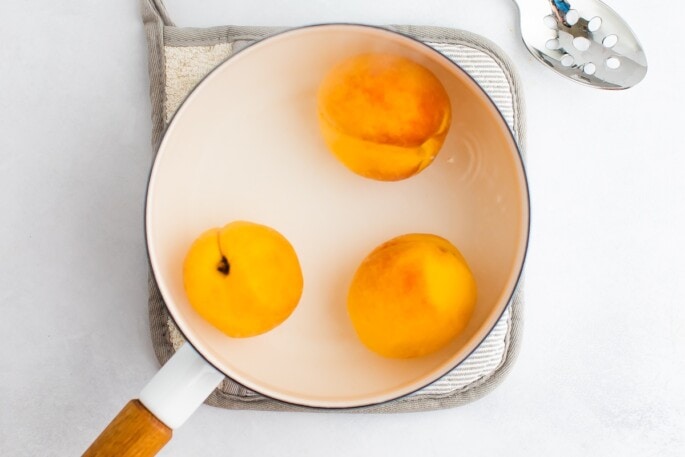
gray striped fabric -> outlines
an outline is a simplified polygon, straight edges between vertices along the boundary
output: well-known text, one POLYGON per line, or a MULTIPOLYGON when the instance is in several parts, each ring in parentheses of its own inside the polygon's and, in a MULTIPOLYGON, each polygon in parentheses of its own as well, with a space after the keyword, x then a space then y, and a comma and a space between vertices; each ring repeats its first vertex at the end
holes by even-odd
POLYGON ((514 130, 514 117, 512 89, 502 69, 491 57, 472 47, 460 45, 452 45, 440 43, 426 43, 428 44, 458 64, 478 82, 481 87, 485 90, 495 103, 503 115, 510 127, 514 130))
POLYGON ((463 388, 487 376, 495 371, 502 362, 505 356, 507 345, 507 335, 510 325, 510 316, 509 309, 507 309, 485 341, 460 365, 442 378, 413 395, 417 397, 424 395, 445 395, 463 388))
MULTIPOLYGON (((281 28, 249 27, 177 28, 170 20, 160 0, 142 0, 143 14, 149 46, 149 57, 153 126, 153 149, 157 149, 166 121, 171 118, 186 94, 213 68, 248 43, 282 30, 281 28)), ((499 384, 512 365, 520 342, 522 302, 521 283, 510 304, 486 339, 462 364, 434 383, 406 397, 380 405, 344 411, 355 412, 404 412, 436 409, 462 405, 483 396, 499 384)), ((466 32, 442 28, 407 26, 388 26, 388 28, 411 36, 425 42, 461 66, 489 94, 510 127, 523 151, 524 131, 521 90, 514 72, 509 62, 493 44, 482 38, 466 32)), ((149 309, 151 330, 154 348, 161 363, 165 362, 185 340, 170 317, 151 273, 149 277, 149 309)), ((291 410, 311 410, 307 408, 284 404, 248 390, 227 378, 207 400, 208 404, 232 409, 291 410)))

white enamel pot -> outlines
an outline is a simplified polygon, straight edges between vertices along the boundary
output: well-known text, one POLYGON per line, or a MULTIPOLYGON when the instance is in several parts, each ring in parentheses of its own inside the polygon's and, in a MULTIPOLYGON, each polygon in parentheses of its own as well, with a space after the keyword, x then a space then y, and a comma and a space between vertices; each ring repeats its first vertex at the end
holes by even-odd
POLYGON ((267 38, 235 54, 206 77, 181 105, 164 135, 149 180, 146 209, 147 245, 151 267, 171 315, 187 341, 84 454, 104 456, 115 442, 113 455, 154 455, 225 376, 254 391, 278 401, 315 408, 357 408, 386 402, 409 394, 437 380, 462 362, 487 336, 509 303, 522 271, 529 233, 529 196, 522 159, 508 126, 488 96, 465 71, 431 48, 411 38, 383 29, 361 25, 333 24, 299 28, 267 38), (348 57, 373 50, 406 56, 429 68, 443 82, 452 103, 453 120, 445 144, 433 164, 414 177, 399 182, 377 182, 352 174, 328 152, 317 127, 316 87, 333 65, 348 57), (358 341, 346 312, 345 299, 351 277, 359 263, 374 247, 393 237, 410 232, 435 233, 452 241, 466 257, 476 278, 479 294, 475 312, 466 329, 449 345, 435 354, 408 360, 385 359, 371 352, 358 341), (283 324, 266 334, 246 339, 230 339, 202 319, 190 306, 183 289, 182 261, 192 241, 207 228, 221 226, 233 220, 248 220, 274 227, 291 241, 299 256, 305 280, 303 296, 295 312, 283 324))

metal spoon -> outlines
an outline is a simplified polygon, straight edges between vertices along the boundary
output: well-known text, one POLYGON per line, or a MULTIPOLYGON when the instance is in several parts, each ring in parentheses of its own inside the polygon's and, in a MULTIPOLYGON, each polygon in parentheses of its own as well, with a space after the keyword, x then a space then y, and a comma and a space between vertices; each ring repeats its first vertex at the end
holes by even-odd
POLYGON ((607 5, 598 0, 516 0, 520 13, 521 31, 524 43, 536 58, 561 74, 578 82, 591 86, 604 89, 625 89, 633 86, 643 79, 647 71, 647 63, 645 54, 635 35, 622 18, 607 5))

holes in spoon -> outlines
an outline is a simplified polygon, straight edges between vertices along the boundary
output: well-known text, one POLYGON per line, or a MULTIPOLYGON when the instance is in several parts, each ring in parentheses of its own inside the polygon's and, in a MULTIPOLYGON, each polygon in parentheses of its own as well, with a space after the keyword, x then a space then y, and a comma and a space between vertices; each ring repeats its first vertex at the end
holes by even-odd
POLYGON ((543 21, 544 25, 551 29, 555 30, 558 28, 557 21, 555 17, 551 15, 550 15, 543 17, 543 21))
POLYGON ((547 41, 545 45, 547 49, 551 50, 555 50, 560 48, 560 43, 558 39, 551 39, 547 41))
POLYGON ((583 72, 587 74, 588 75, 593 75, 596 71, 596 65, 590 61, 583 66, 583 72))
POLYGON ((602 44, 607 48, 611 48, 616 45, 618 41, 618 37, 617 36, 612 34, 607 36, 603 39, 602 44))
POLYGON ((565 18, 565 22, 570 26, 572 26, 576 24, 580 18, 580 15, 577 10, 573 9, 571 9, 566 13, 565 18))
POLYGON ((616 57, 610 57, 606 60, 606 64, 608 68, 614 70, 619 68, 621 64, 621 61, 616 57))
POLYGON ((574 63, 574 59, 571 55, 567 54, 565 54, 560 60, 561 64, 565 67, 569 67, 574 63))
POLYGON ((580 36, 573 39, 573 43, 574 47, 580 51, 585 51, 589 49, 591 43, 589 39, 588 39, 584 37, 580 36))
POLYGON ((595 32, 599 30, 601 26, 602 23, 602 19, 598 16, 594 16, 588 23, 588 30, 591 32, 595 32))

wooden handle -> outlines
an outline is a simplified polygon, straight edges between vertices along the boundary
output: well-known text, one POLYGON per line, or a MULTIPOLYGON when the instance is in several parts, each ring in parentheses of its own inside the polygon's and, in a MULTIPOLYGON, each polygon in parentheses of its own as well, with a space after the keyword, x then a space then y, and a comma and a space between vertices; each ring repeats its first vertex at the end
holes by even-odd
POLYGON ((138 400, 132 400, 125 406, 107 427, 86 451, 82 457, 147 457, 156 455, 171 438, 172 430, 159 420, 138 400))

